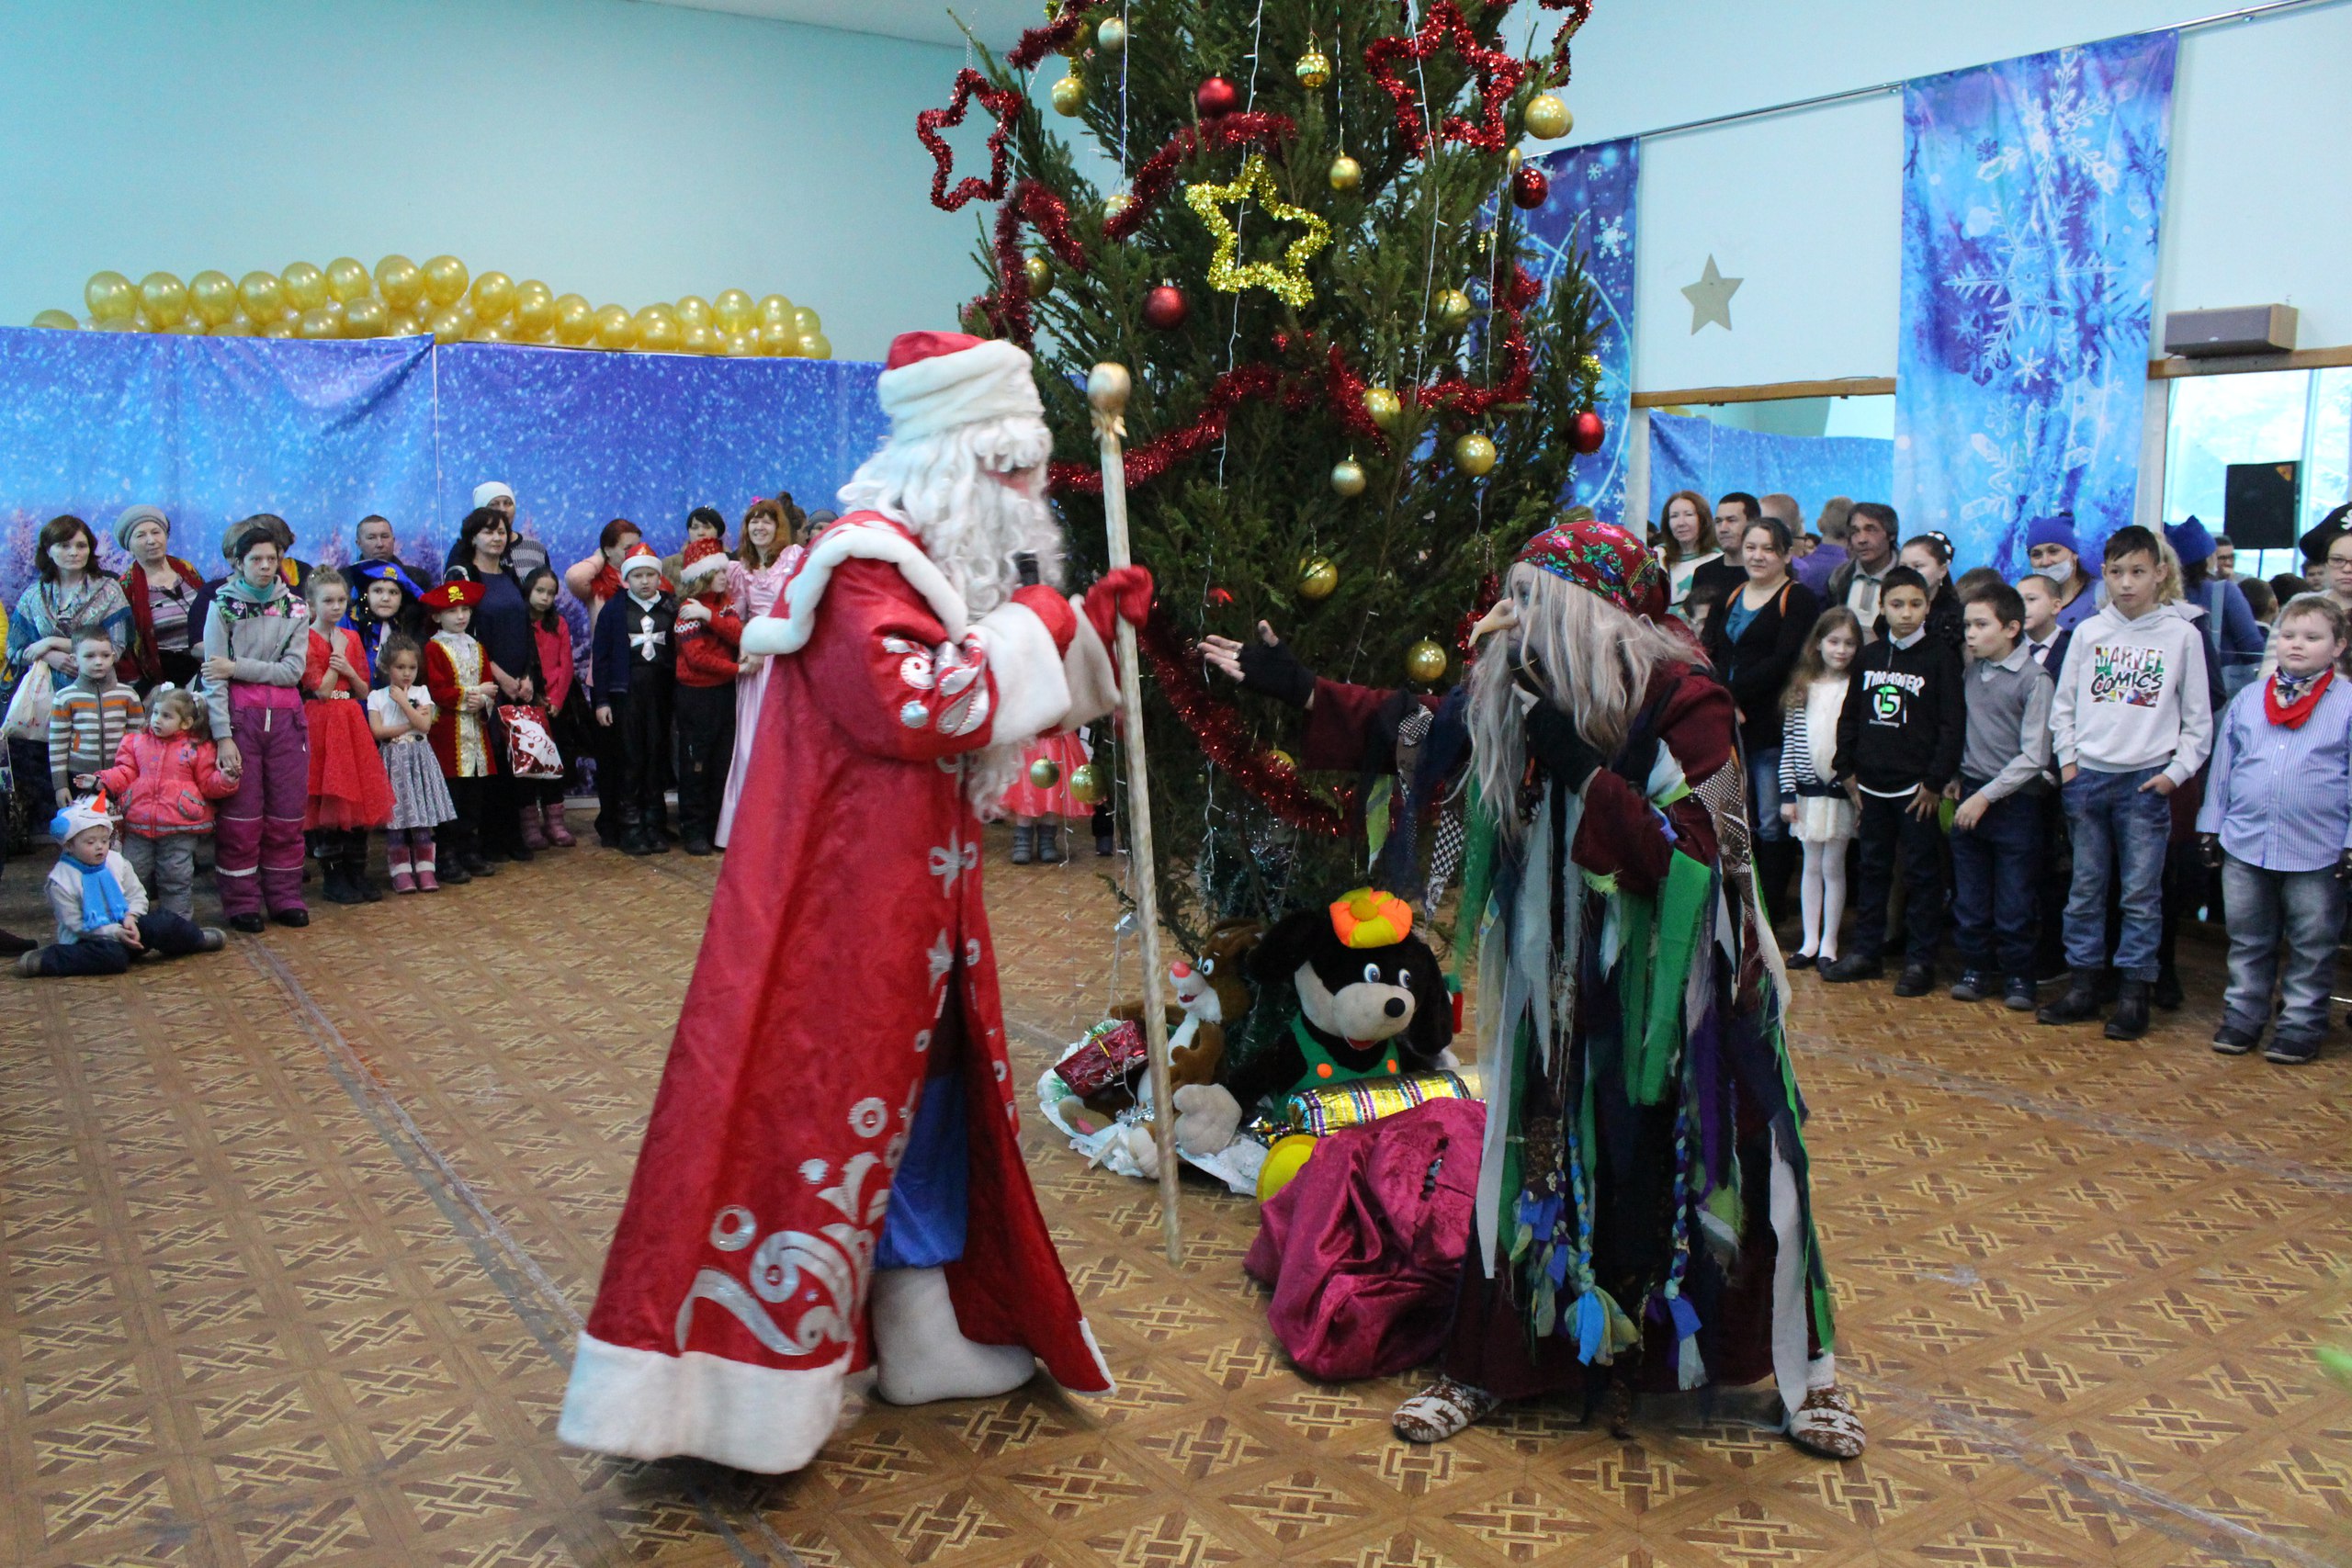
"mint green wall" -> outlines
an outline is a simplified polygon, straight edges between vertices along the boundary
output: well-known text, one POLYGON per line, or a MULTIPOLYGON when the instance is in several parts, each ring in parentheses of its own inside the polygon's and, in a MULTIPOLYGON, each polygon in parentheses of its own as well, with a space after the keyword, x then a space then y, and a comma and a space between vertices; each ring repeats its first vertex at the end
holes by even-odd
POLYGON ((838 356, 876 357, 896 330, 953 324, 955 306, 977 291, 968 223, 928 206, 929 162, 912 135, 915 112, 944 98, 961 51, 881 38, 623 0, 0 0, 0 321, 17 325, 49 306, 81 311, 81 284, 93 270, 243 271, 398 251, 420 262, 436 253, 628 307, 732 287, 785 294, 820 311, 838 356))

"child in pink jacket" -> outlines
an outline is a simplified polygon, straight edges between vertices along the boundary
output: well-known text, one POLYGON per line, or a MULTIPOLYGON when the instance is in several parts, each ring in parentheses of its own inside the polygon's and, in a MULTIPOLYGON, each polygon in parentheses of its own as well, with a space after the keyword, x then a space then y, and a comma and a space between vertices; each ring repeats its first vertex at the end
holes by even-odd
POLYGON ((153 696, 148 705, 149 728, 124 736, 113 766, 97 774, 100 785, 123 809, 122 854, 153 895, 156 907, 186 919, 191 918, 195 840, 213 830, 213 801, 233 794, 237 784, 217 767, 214 743, 206 737, 203 710, 187 691, 169 688, 153 696))

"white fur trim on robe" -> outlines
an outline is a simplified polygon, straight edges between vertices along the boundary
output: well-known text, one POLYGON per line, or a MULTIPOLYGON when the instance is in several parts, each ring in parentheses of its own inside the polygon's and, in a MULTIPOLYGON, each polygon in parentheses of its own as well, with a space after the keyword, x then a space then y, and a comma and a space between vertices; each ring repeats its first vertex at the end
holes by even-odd
POLYGON ((1061 719, 1060 728, 1071 730, 1113 712, 1121 701, 1118 680, 1113 659, 1086 615, 1082 600, 1074 595, 1070 602, 1077 617, 1077 633, 1063 657, 1064 673, 1069 694, 1069 707, 1061 719))
POLYGON ((830 1438, 842 1411, 849 1358, 812 1370, 796 1371, 760 1367, 701 1352, 673 1355, 606 1344, 583 1333, 579 1338, 557 1436, 572 1447, 646 1461, 686 1454, 756 1473, 783 1473, 804 1468, 830 1438))
POLYGON ((755 617, 744 626, 740 648, 746 656, 797 653, 813 635, 816 614, 834 570, 850 559, 882 561, 894 566, 943 625, 949 641, 961 641, 969 617, 964 600, 935 564, 911 539, 891 528, 869 525, 831 526, 820 538, 787 585, 784 594, 784 615, 755 617))
POLYGON ((981 644, 997 702, 989 737, 991 745, 1020 743, 1060 726, 1070 706, 1070 691, 1064 672, 1063 659, 1043 620, 1026 605, 1008 602, 985 616, 971 629, 981 644))

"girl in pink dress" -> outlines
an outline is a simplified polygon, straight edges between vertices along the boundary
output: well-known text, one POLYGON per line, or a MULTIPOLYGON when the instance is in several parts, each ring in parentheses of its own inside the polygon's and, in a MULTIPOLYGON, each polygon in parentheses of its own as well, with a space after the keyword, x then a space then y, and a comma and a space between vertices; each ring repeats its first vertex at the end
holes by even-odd
MULTIPOLYGON (((805 554, 805 543, 797 538, 807 521, 787 492, 774 499, 757 498, 743 517, 738 556, 729 568, 728 608, 744 622, 772 614, 786 582, 805 554)), ((743 660, 736 684, 736 725, 732 761, 724 791, 715 841, 722 850, 727 844, 754 744, 761 705, 766 687, 769 662, 763 657, 751 655, 743 660)))
POLYGON ((1003 798, 1003 808, 1016 822, 1011 858, 1012 864, 1057 863, 1066 859, 1061 841, 1062 821, 1084 813, 1070 793, 1070 779, 1075 770, 1090 761, 1083 740, 1075 731, 1049 733, 1039 737, 1025 750, 1020 773, 1003 798), (1053 784, 1041 785, 1033 771, 1041 761, 1054 763, 1053 784))

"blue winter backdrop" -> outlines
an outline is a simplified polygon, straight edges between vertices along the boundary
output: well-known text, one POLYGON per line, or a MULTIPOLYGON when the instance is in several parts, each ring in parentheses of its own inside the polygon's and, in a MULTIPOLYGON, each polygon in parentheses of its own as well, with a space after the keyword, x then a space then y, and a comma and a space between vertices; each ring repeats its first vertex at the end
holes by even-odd
POLYGON ((1736 489, 1759 495, 1782 492, 1794 496, 1807 520, 1816 516, 1823 502, 1839 494, 1857 501, 1882 499, 1891 493, 1894 444, 1888 439, 1859 436, 1818 437, 1782 435, 1723 425, 1702 417, 1675 416, 1653 410, 1648 422, 1651 442, 1648 483, 1652 512, 1663 513, 1665 499, 1678 490, 1691 490, 1713 499, 1736 489))
POLYGON ((1600 452, 1577 458, 1573 476, 1574 496, 1609 522, 1624 520, 1633 345, 1638 142, 1626 139, 1569 148, 1534 161, 1550 179, 1547 200, 1525 217, 1524 239, 1530 269, 1546 282, 1578 255, 1599 296, 1595 354, 1601 365, 1598 409, 1606 423, 1607 437, 1600 452))
POLYGON ((1896 413, 1895 493, 1905 534, 1936 527, 1953 538, 1961 565, 1992 564, 2009 576, 2024 569, 2024 526, 2037 516, 2071 511, 2086 551, 2133 517, 2158 233, 2165 193, 2177 34, 2129 37, 1914 81, 1906 85, 1901 341, 1896 413))
POLYGON ((283 514, 297 530, 299 555, 324 565, 348 559, 356 519, 373 511, 391 518, 403 558, 437 566, 482 479, 503 479, 517 492, 519 523, 561 564, 588 555, 606 521, 628 516, 662 549, 681 545, 686 512, 707 502, 735 520, 753 497, 788 490, 807 510, 831 508, 834 492, 887 430, 875 400, 876 364, 602 354, 507 345, 433 346, 430 338, 322 343, 0 329, 0 595, 11 601, 32 574, 32 543, 42 523, 62 512, 86 517, 102 538, 108 565, 126 565, 110 536, 114 516, 133 501, 157 503, 174 519, 174 552, 216 575, 226 525, 262 510, 283 514))

